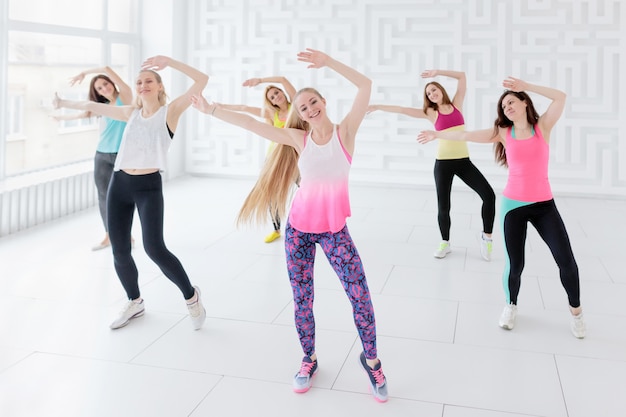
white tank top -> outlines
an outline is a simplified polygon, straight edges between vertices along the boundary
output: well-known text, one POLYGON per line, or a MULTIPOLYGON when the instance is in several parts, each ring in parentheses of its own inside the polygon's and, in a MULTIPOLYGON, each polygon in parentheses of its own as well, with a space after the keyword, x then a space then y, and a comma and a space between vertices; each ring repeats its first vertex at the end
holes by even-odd
POLYGON ((172 140, 169 133, 166 120, 167 110, 167 105, 160 108, 157 112, 148 118, 144 118, 141 114, 141 109, 134 110, 126 125, 116 160, 114 170, 117 171, 124 169, 145 169, 154 168, 164 171, 167 167, 167 154, 172 140))

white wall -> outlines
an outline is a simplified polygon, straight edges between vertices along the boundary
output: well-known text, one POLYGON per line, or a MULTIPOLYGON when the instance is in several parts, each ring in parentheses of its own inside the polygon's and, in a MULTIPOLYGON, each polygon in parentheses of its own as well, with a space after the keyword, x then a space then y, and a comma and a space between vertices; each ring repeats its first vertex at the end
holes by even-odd
MULTIPOLYGON (((164 55, 188 63, 187 50, 185 46, 188 36, 186 29, 188 1, 160 0, 143 1, 142 9, 140 13, 141 19, 142 49, 138 66, 147 58, 156 55, 164 55)), ((170 179, 185 173, 186 169, 185 144, 187 140, 187 134, 189 123, 185 119, 196 116, 190 108, 182 117, 175 134, 173 142, 168 155, 168 169, 163 174, 164 179, 170 179)), ((160 72, 167 93, 170 101, 185 91, 189 85, 189 80, 185 75, 167 68, 160 72)))
MULTIPOLYGON (((263 88, 242 88, 241 81, 254 76, 286 75, 296 87, 315 86, 326 96, 330 115, 337 123, 348 110, 354 91, 350 84, 328 69, 313 70, 296 61, 296 53, 307 47, 320 49, 367 74, 375 82, 371 102, 421 107, 424 81, 418 76, 423 69, 442 68, 467 71, 468 85, 464 112, 468 129, 489 128, 494 122, 496 101, 503 90, 500 83, 509 74, 535 83, 553 86, 568 92, 568 106, 552 134, 550 175, 555 193, 570 194, 626 196, 626 114, 621 99, 626 96, 626 83, 618 77, 626 71, 626 8, 620 0, 324 0, 242 0, 189 0, 186 28, 173 27, 173 31, 186 30, 189 35, 187 61, 206 71, 211 77, 205 94, 213 101, 260 105, 263 88)), ((419 145, 414 141, 419 129, 430 127, 429 123, 407 117, 378 112, 368 116, 360 130, 351 178, 355 182, 431 186, 435 145, 419 145)), ((195 115, 187 118, 190 127, 186 149, 186 170, 191 173, 217 175, 256 175, 264 158, 264 143, 256 137, 211 118, 195 115)), ((503 187, 507 171, 495 165, 490 145, 469 144, 472 158, 497 190, 503 187)), ((539 111, 545 110, 545 100, 533 95, 539 111)), ((455 84, 446 79, 437 79, 453 92, 455 84)))

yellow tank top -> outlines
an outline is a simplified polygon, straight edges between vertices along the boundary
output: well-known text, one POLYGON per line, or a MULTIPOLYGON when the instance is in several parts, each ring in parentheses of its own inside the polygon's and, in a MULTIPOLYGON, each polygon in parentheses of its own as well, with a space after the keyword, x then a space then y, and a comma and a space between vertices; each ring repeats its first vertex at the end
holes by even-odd
MULTIPOLYGON (((286 123, 286 119, 282 121, 279 117, 279 113, 277 110, 274 114, 273 119, 273 126, 276 127, 280 128, 284 128, 286 123)), ((267 151, 267 155, 269 155, 276 147, 276 142, 271 141, 267 151)), ((289 104, 288 109, 288 111, 291 110, 291 104, 289 104)))
MULTIPOLYGON (((438 146, 436 159, 443 160, 460 159, 469 157, 469 152, 467 142, 463 141, 439 139, 438 140, 438 146)), ((456 126, 445 129, 442 131, 461 131, 465 130, 463 125, 459 125, 461 126, 456 126)))

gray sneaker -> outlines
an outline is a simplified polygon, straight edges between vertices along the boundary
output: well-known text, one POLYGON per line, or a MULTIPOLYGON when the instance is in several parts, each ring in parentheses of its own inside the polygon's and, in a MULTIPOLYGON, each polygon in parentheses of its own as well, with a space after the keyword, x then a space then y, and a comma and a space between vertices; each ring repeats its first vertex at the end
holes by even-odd
POLYGON ((118 329, 125 326, 129 324, 130 320, 143 315, 145 310, 143 299, 139 302, 137 302, 130 300, 120 312, 118 317, 110 326, 111 329, 118 329))
POLYGON ((388 397, 387 383, 386 378, 382 370, 382 363, 380 362, 373 368, 368 365, 365 357, 364 352, 362 352, 359 359, 360 364, 367 374, 368 375, 372 393, 375 400, 382 403, 387 401, 388 397))
POLYGON ((197 300, 191 304, 187 304, 188 309, 192 324, 195 330, 199 330, 203 325, 206 319, 206 311, 202 304, 201 297, 201 293, 199 287, 194 286, 197 296, 197 300))

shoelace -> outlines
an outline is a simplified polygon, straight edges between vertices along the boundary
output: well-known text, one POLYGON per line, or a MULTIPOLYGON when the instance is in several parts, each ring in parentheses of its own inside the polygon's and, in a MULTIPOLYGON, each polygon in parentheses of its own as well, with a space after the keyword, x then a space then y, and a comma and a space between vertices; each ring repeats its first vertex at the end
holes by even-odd
POLYGON ((439 249, 441 251, 442 251, 449 245, 445 243, 441 243, 439 249))
POLYGON ((129 312, 134 306, 135 304, 139 305, 141 303, 136 303, 132 300, 128 302, 125 307, 121 309, 120 314, 125 314, 129 312))
POLYGON ((385 377, 382 371, 382 367, 377 370, 374 370, 370 368, 371 369, 370 371, 376 382, 377 386, 381 386, 383 385, 385 381, 385 377))
POLYGON ((305 376, 305 377, 310 375, 311 370, 313 367, 315 363, 313 362, 309 363, 307 362, 302 362, 300 372, 299 370, 299 375, 301 376, 305 376))
POLYGON ((197 301, 195 302, 187 305, 191 316, 194 317, 196 317, 200 315, 201 313, 201 311, 199 307, 199 302, 197 301))

